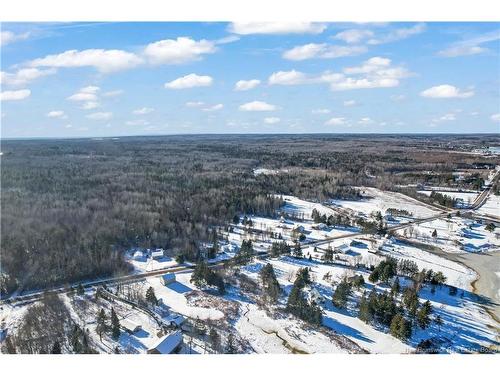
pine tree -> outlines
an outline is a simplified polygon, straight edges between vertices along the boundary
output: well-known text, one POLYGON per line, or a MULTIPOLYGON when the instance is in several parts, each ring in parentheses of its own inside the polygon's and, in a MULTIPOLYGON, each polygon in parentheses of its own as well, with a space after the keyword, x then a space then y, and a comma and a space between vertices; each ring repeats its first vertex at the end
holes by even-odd
POLYGON ((114 310, 114 308, 112 308, 111 311, 111 328, 112 336, 114 340, 118 340, 120 336, 120 328, 121 328, 118 316, 117 315, 114 310))
POLYGON ((265 297, 268 301, 273 303, 277 301, 281 292, 281 289, 278 281, 277 281, 273 266, 269 262, 260 270, 260 276, 263 286, 264 293, 265 297))
POLYGON ((333 256, 334 258, 333 251, 329 246, 325 251, 324 255, 323 256, 323 260, 325 263, 329 263, 333 262, 333 256))
POLYGON ((102 335, 108 331, 107 317, 106 316, 104 309, 101 309, 98 314, 96 322, 97 323, 96 327, 96 331, 99 335, 100 340, 102 343, 102 335))
POLYGON ((5 344, 6 350, 8 354, 16 354, 17 352, 15 345, 14 345, 10 336, 7 336, 5 339, 5 344))
POLYGON ((299 241, 296 241, 295 244, 293 251, 293 256, 298 258, 302 258, 303 255, 301 246, 299 241))
POLYGON ((146 301, 152 305, 157 305, 158 303, 158 301, 154 291, 153 287, 150 286, 146 292, 146 301))
POLYGON ((400 278, 396 277, 391 288, 391 293, 394 295, 398 295, 400 291, 400 284, 399 279, 400 278))
POLYGON ((432 307, 431 302, 427 300, 422 306, 417 313, 416 317, 418 326, 421 328, 425 330, 430 324, 431 320, 430 319, 430 315, 432 312, 432 307))
POLYGON ((373 313, 371 310, 370 305, 365 293, 364 292, 361 298, 360 297, 359 307, 358 318, 364 322, 367 323, 371 323, 373 319, 373 313))
POLYGON ((231 333, 228 334, 225 352, 228 354, 235 354, 237 353, 237 349, 234 340, 234 335, 231 333))
POLYGON ((402 340, 408 340, 411 336, 412 332, 411 331, 411 326, 410 322, 405 319, 401 314, 396 314, 391 321, 390 328, 390 332, 393 336, 402 340))
POLYGON ((61 354, 61 347, 59 341, 55 341, 51 350, 51 354, 61 354))
POLYGON ((335 307, 340 308, 345 308, 347 305, 348 298, 351 293, 351 285, 346 280, 342 280, 337 287, 334 292, 332 298, 332 302, 335 307))

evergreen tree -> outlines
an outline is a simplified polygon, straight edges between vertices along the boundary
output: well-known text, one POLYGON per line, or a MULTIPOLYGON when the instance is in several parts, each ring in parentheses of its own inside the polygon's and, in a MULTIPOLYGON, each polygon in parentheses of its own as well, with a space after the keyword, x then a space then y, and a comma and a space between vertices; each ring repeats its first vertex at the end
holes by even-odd
POLYGON ((146 296, 145 294, 146 300, 149 304, 157 306, 156 305, 158 304, 158 300, 155 294, 153 287, 150 286, 146 292, 146 296))
POLYGON ((96 331, 99 335, 100 340, 102 343, 102 335, 108 331, 107 317, 106 316, 104 309, 101 308, 101 309, 98 314, 96 321, 97 325, 96 326, 96 331))
POLYGON ((191 277, 191 282, 195 284, 198 288, 202 289, 208 285, 213 286, 217 288, 220 294, 225 294, 225 287, 223 278, 217 273, 210 269, 205 262, 198 262, 193 273, 191 277))
POLYGON ((293 252, 293 256, 298 258, 302 258, 303 255, 301 246, 299 241, 296 241, 294 247, 293 252))
POLYGON ((407 310, 409 315, 412 319, 415 319, 419 305, 419 301, 418 294, 415 288, 411 287, 412 288, 406 288, 403 293, 403 303, 407 310))
POLYGON ((263 286, 264 294, 266 299, 270 302, 275 303, 278 299, 281 292, 281 289, 278 281, 277 281, 273 266, 269 262, 260 270, 260 276, 263 286))
POLYGON ((314 302, 310 303, 306 299, 302 290, 305 285, 310 283, 308 267, 299 270, 298 274, 288 298, 287 303, 286 310, 292 314, 303 320, 315 325, 320 325, 322 321, 322 315, 321 310, 314 302))
POLYGON ((234 335, 231 333, 228 334, 225 352, 228 354, 235 354, 237 353, 237 349, 234 341, 234 335))
POLYGON ((391 293, 396 296, 397 295, 399 294, 400 290, 400 284, 399 279, 400 278, 396 277, 392 285, 391 289, 391 293))
POLYGON ((437 238, 437 236, 438 234, 436 229, 434 229, 433 233, 432 231, 432 236, 433 238, 437 238))
POLYGON ((432 306, 429 300, 427 300, 422 306, 417 313, 416 317, 418 326, 423 329, 425 330, 430 324, 431 320, 430 319, 430 315, 432 312, 432 306))
POLYGON ((347 282, 344 278, 339 284, 336 288, 333 294, 332 298, 332 302, 335 307, 340 308, 345 308, 347 305, 348 298, 351 293, 351 286, 349 282, 347 282))
POLYGON ((396 314, 391 321, 390 328, 390 332, 394 337, 398 338, 403 341, 408 340, 411 336, 412 332, 411 330, 411 326, 410 322, 405 319, 401 314, 396 314))
POLYGON ((112 308, 111 311, 111 328, 112 336, 114 340, 118 340, 120 336, 120 328, 121 328, 118 316, 117 315, 114 310, 114 308, 112 308))
POLYGON ((325 263, 329 263, 333 262, 334 254, 333 256, 333 251, 330 246, 325 251, 325 252, 323 256, 323 260, 325 263))
POLYGON ((51 350, 51 354, 61 354, 61 347, 59 341, 55 341, 51 350))
POLYGON ((371 323, 373 319, 373 313, 370 307, 370 305, 365 293, 364 292, 361 298, 360 297, 359 307, 358 318, 364 322, 367 323, 371 323))

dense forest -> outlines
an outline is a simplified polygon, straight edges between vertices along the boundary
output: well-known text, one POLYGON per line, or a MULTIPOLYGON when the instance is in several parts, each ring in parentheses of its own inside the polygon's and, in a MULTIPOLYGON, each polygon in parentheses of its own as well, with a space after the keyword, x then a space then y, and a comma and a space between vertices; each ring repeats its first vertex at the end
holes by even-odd
MULTIPOLYGON (((188 259, 197 260, 201 241, 208 240, 212 227, 226 223, 237 214, 277 215, 282 204, 281 194, 293 194, 305 199, 320 201, 331 198, 356 198, 360 193, 351 186, 373 186, 397 191, 400 186, 418 183, 457 184, 452 177, 452 171, 486 161, 482 156, 452 152, 454 145, 479 147, 499 137, 359 136, 299 135, 273 136, 199 136, 134 137, 97 139, 46 140, 2 140, 1 173, 1 293, 8 293, 20 288, 37 288, 129 272, 122 253, 133 246, 166 248, 173 255, 181 253, 188 259), (254 174, 256 168, 279 169, 280 173, 254 174)), ((471 188, 476 181, 460 181, 462 187, 471 188)), ((478 178, 484 178, 484 171, 477 169, 478 178)), ((409 195, 414 191, 402 188, 409 195)))

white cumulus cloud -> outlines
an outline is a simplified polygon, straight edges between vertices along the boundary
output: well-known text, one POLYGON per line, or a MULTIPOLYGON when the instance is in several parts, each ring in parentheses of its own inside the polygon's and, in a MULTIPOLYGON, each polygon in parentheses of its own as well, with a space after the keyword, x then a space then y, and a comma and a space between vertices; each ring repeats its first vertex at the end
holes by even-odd
POLYGON ((236 82, 235 87, 234 89, 237 91, 244 91, 252 89, 256 87, 260 84, 260 80, 256 79, 252 79, 250 80, 238 80, 240 81, 236 82))
POLYGON ((48 55, 42 58, 32 60, 29 64, 32 67, 72 68, 81 67, 92 67, 103 73, 110 73, 135 67, 142 63, 142 59, 133 53, 121 50, 89 49, 85 50, 69 50, 59 54, 48 55))
POLYGON ((276 105, 269 104, 265 102, 261 101, 253 101, 240 105, 238 110, 243 111, 273 111, 277 109, 276 105))
POLYGON ((468 98, 474 96, 474 91, 472 90, 464 91, 452 85, 446 84, 435 86, 421 92, 420 95, 427 98, 439 98, 437 99, 446 98, 468 98))
POLYGON ((11 43, 29 38, 30 34, 29 32, 28 32, 17 34, 11 31, 1 31, 0 34, 0 46, 4 46, 11 43))
POLYGON ((22 90, 2 91, 0 94, 0 101, 11 101, 22 100, 27 98, 31 95, 31 91, 28 89, 20 89, 22 90))
POLYGON ((0 82, 2 85, 17 86, 24 86, 28 84, 32 81, 38 78, 56 73, 56 69, 45 69, 41 70, 36 68, 23 68, 14 73, 3 72, 5 71, 0 72, 0 82))
POLYGON ((167 39, 148 44, 144 50, 144 55, 147 57, 148 61, 154 64, 180 64, 201 59, 204 54, 210 54, 216 51, 215 43, 204 39, 197 41, 187 37, 179 37, 176 39, 167 39))
POLYGON ((346 119, 343 117, 334 117, 325 122, 325 125, 342 125, 346 124, 346 119))
POLYGON ((279 71, 274 73, 269 77, 268 82, 271 85, 294 85, 307 83, 308 79, 304 73, 294 70, 289 71, 279 71))
POLYGON ((213 78, 207 75, 201 76, 193 73, 188 75, 181 77, 169 82, 165 83, 165 88, 174 89, 183 89, 197 87, 204 87, 211 86, 213 82, 213 78))
POLYGON ((343 105, 346 107, 348 107, 356 105, 356 101, 354 100, 347 100, 343 102, 343 105))
POLYGON ((202 109, 203 111, 210 112, 221 110, 224 106, 224 105, 219 103, 212 106, 207 107, 202 109))
POLYGON ((65 111, 59 110, 56 110, 48 112, 46 116, 50 118, 66 119, 67 117, 64 112, 65 111))

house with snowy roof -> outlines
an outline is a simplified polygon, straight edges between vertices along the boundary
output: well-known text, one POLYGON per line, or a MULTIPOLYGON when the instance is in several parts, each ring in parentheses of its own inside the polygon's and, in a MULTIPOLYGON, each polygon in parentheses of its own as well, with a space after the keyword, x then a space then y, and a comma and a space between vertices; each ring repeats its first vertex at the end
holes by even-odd
POLYGON ((183 344, 183 335, 179 330, 159 338, 147 351, 148 354, 177 354, 181 352, 183 344))

